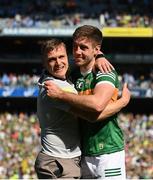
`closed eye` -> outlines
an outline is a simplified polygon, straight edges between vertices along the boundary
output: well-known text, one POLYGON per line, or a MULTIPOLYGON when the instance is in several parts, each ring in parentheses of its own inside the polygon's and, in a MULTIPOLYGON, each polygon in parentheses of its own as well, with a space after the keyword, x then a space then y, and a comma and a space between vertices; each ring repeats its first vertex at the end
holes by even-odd
POLYGON ((60 58, 58 59, 62 59, 66 56, 62 55, 58 57, 60 58))
POLYGON ((50 58, 48 58, 48 62, 56 61, 56 58, 52 57, 50 58))
POLYGON ((87 46, 83 45, 80 45, 80 49, 84 50, 87 49, 87 46))

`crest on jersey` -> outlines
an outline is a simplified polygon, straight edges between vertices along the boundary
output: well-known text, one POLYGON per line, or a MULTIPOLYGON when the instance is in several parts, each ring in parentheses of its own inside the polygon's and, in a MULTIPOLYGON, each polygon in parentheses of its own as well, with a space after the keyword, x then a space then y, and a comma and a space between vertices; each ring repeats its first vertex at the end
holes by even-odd
POLYGON ((76 84, 76 88, 78 91, 83 90, 84 86, 84 81, 82 80, 78 80, 76 84))

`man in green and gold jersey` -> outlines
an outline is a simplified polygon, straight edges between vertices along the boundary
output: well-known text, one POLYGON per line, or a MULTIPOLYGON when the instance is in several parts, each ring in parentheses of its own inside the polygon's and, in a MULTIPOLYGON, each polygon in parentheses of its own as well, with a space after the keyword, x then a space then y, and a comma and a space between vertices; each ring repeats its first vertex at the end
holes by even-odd
POLYGON ((75 60, 75 64, 80 68, 81 76, 82 77, 78 78, 75 84, 76 90, 78 91, 79 95, 62 91, 57 86, 50 82, 45 82, 46 92, 47 90, 47 95, 53 98, 67 102, 72 106, 71 111, 88 120, 89 121, 82 121, 82 153, 83 153, 81 165, 82 171, 82 178, 86 178, 115 179, 126 179, 125 164, 124 138, 122 131, 119 126, 117 116, 114 112, 119 112, 114 110, 114 106, 119 107, 118 110, 121 109, 120 103, 124 107, 123 102, 118 100, 118 95, 119 83, 117 73, 114 69, 109 73, 103 73, 99 71, 93 71, 93 66, 95 62, 95 58, 100 50, 102 43, 102 34, 100 30, 96 27, 88 25, 84 25, 76 29, 73 35, 73 55, 75 60), (105 113, 105 118, 101 117, 101 112, 105 112, 107 108, 107 115, 105 113), (117 104, 113 103, 116 102, 117 104))

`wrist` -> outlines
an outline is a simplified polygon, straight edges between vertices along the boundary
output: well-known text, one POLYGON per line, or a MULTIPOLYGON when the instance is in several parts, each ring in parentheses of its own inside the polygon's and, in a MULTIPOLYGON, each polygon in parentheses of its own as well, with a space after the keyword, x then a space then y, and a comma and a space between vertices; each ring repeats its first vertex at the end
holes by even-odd
POLYGON ((123 97, 121 97, 122 107, 125 107, 127 104, 127 99, 123 97))
POLYGON ((105 58, 105 55, 101 53, 102 54, 97 54, 96 58, 95 59, 101 58, 105 58))
POLYGON ((65 93, 62 89, 58 95, 58 99, 61 100, 63 100, 64 95, 65 97, 65 93))

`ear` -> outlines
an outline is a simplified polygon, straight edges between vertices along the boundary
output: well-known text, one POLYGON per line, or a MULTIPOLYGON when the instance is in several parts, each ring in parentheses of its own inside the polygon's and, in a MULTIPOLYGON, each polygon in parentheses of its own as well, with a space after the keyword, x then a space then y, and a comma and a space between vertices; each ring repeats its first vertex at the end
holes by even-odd
POLYGON ((95 48, 95 55, 97 55, 100 51, 101 46, 100 45, 96 45, 95 48))

